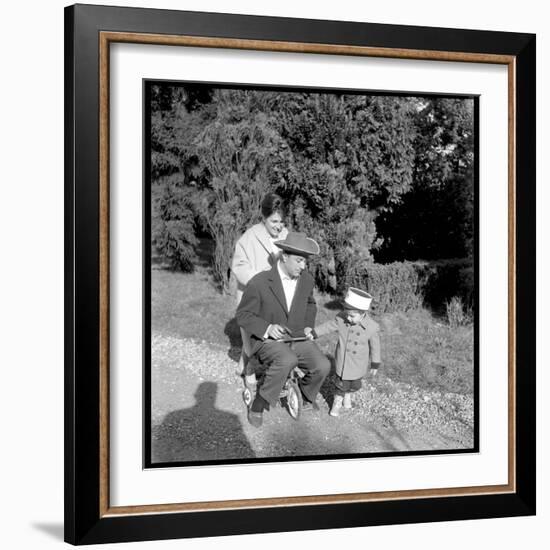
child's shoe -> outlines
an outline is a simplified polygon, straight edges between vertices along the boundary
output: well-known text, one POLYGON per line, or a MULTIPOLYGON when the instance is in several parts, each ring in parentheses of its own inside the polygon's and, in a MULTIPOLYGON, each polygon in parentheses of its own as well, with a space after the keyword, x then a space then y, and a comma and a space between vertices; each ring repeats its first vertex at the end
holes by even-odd
POLYGON ((343 398, 343 405, 344 409, 351 409, 352 407, 351 398, 351 394, 346 392, 343 398))
POLYGON ((331 410, 330 409, 329 415, 335 417, 339 416, 341 407, 342 407, 343 397, 340 395, 335 395, 331 410))

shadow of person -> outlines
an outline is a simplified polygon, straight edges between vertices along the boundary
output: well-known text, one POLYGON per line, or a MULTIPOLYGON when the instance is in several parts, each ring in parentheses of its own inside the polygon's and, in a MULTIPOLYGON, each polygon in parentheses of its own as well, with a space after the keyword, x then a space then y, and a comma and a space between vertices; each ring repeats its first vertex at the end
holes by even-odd
POLYGON ((162 423, 152 429, 151 453, 152 464, 178 462, 194 462, 252 458, 256 456, 243 430, 239 416, 216 408, 217 390, 217 384, 213 382, 203 382, 198 387, 194 395, 196 401, 193 407, 171 412, 163 419, 162 423))
POLYGON ((241 354, 242 346, 242 340, 240 330, 235 318, 231 318, 226 324, 224 328, 224 334, 229 338, 230 347, 228 351, 228 355, 233 361, 238 362, 240 358, 241 354))

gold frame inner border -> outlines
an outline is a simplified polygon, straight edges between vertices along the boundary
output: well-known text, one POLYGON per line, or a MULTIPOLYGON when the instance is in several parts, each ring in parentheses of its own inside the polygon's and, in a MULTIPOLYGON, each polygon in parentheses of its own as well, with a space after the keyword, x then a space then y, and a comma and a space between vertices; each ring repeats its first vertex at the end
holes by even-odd
POLYGON ((100 75, 100 125, 99 129, 100 171, 99 191, 100 207, 99 220, 100 242, 100 416, 100 468, 99 507, 100 517, 216 510, 290 506, 302 505, 306 506, 360 502, 514 493, 516 489, 516 359, 516 312, 515 295, 516 282, 515 199, 516 193, 515 146, 516 122, 515 118, 516 64, 515 56, 505 55, 438 51, 287 42, 139 33, 103 32, 99 32, 100 75), (110 43, 126 43, 264 51, 320 54, 479 63, 507 65, 508 71, 508 324, 509 351, 508 356, 508 484, 498 485, 433 489, 269 498, 134 506, 110 507, 109 428, 110 423, 109 406, 110 401, 109 384, 109 219, 109 117, 110 43))

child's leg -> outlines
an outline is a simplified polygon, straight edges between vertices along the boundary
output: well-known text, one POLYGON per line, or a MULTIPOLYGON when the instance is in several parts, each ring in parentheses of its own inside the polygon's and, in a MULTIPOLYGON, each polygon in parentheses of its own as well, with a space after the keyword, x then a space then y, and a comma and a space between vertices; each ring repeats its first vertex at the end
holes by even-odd
POLYGON ((342 407, 343 397, 342 393, 338 390, 337 391, 334 397, 333 403, 331 409, 329 413, 331 416, 335 417, 339 416, 341 407, 342 407))
POLYGON ((335 393, 331 409, 329 414, 334 417, 339 416, 342 405, 344 393, 345 393, 344 382, 340 377, 341 376, 336 375, 334 379, 335 389, 335 393))
POLYGON ((346 385, 345 390, 345 394, 343 398, 343 407, 346 409, 352 409, 352 393, 353 393, 361 389, 361 379, 357 379, 355 380, 349 380, 345 381, 346 385))
POLYGON ((351 394, 350 392, 346 392, 343 397, 343 407, 346 409, 352 409, 351 394))

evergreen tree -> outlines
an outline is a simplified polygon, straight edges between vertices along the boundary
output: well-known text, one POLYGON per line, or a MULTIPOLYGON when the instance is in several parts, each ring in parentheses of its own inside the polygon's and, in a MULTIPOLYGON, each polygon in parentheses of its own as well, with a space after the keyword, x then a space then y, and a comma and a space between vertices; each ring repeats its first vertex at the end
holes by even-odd
POLYGON ((473 99, 429 98, 419 102, 415 122, 417 130, 415 142, 414 180, 410 191, 402 197, 402 202, 392 211, 387 212, 379 219, 378 228, 384 236, 384 243, 376 257, 378 261, 455 258, 469 257, 473 254, 474 176, 474 142, 473 99))

